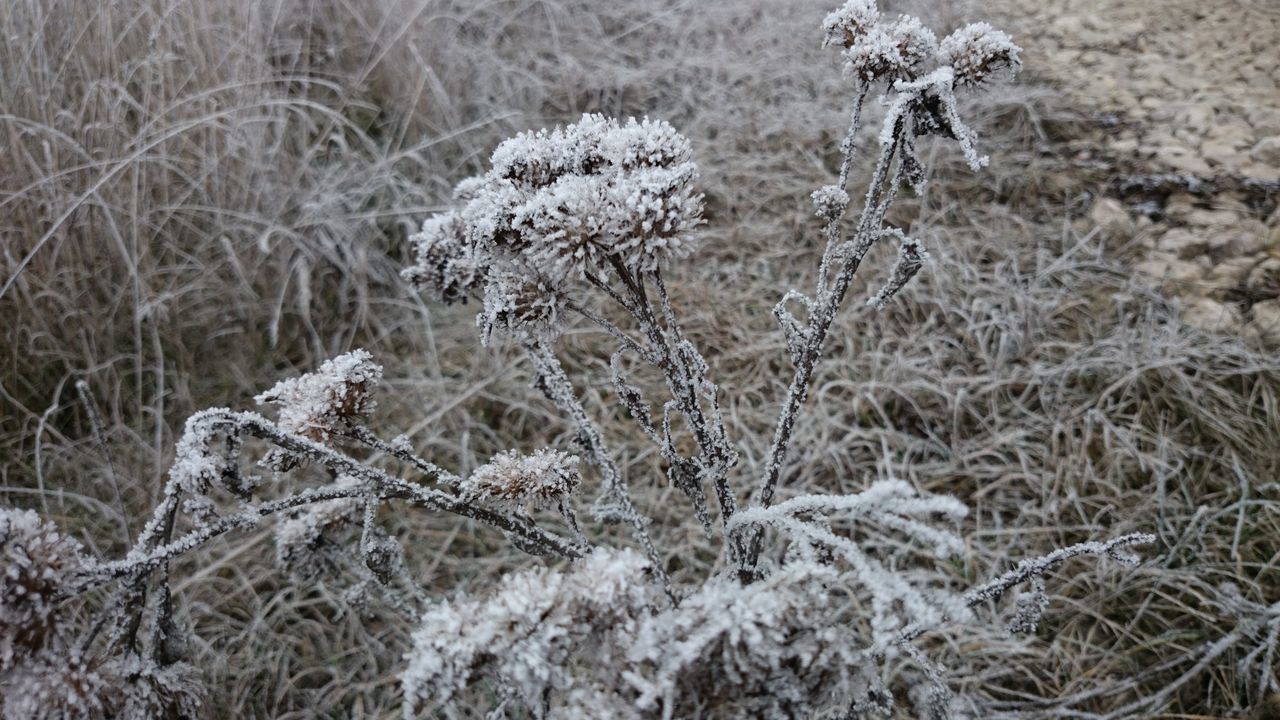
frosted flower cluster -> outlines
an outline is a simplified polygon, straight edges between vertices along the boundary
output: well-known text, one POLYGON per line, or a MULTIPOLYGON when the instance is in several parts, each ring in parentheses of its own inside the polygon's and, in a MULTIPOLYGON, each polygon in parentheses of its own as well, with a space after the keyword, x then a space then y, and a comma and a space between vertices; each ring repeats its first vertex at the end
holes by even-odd
POLYGON ((85 561, 79 542, 62 534, 53 526, 46 523, 34 512, 0 507, 0 633, 0 671, 8 670, 23 659, 41 651, 57 632, 56 623, 57 597, 85 561))
POLYGON ((942 41, 939 47, 939 63, 954 68, 956 85, 979 85, 990 80, 1011 79, 1021 65, 1019 55, 1021 50, 1007 33, 994 28, 986 22, 976 22, 958 29, 942 41))
POLYGON ((581 483, 578 457, 544 447, 531 455, 510 451, 497 455, 462 481, 460 488, 465 499, 509 510, 523 510, 529 508, 558 508, 581 483))
POLYGON ((811 198, 814 204, 816 214, 825 220, 839 219, 849 204, 850 198, 845 190, 835 185, 827 185, 813 192, 811 198))
POLYGON ((892 21, 882 21, 874 0, 848 0, 844 6, 829 15, 823 23, 825 35, 824 45, 836 45, 842 48, 847 72, 865 83, 908 81, 917 79, 926 73, 931 62, 938 67, 953 67, 955 84, 959 86, 976 86, 993 79, 1010 79, 1020 66, 1020 49, 1007 34, 981 21, 958 29, 939 42, 935 34, 914 16, 902 15, 892 21))
POLYGON ((1019 48, 1008 35, 981 21, 959 28, 941 41, 916 17, 903 15, 892 21, 881 21, 873 0, 849 0, 843 7, 830 15, 824 24, 827 45, 835 44, 843 48, 847 72, 857 80, 863 92, 874 84, 886 84, 893 95, 884 99, 889 108, 879 136, 882 147, 899 141, 903 145, 903 177, 919 190, 924 184, 923 166, 913 152, 915 136, 937 135, 957 140, 971 169, 977 170, 985 166, 988 160, 976 152, 976 134, 961 120, 955 95, 956 88, 978 88, 998 79, 1012 79, 1020 67, 1019 48))
POLYGON ((644 717, 781 718, 819 717, 850 700, 857 690, 867 664, 856 627, 838 616, 837 606, 849 599, 840 592, 841 577, 831 566, 799 561, 776 570, 762 581, 745 585, 732 577, 714 577, 677 608, 669 608, 647 618, 637 633, 627 638, 628 688, 632 704, 645 712, 644 717))
POLYGON ((703 197, 695 188, 698 174, 688 141, 665 122, 647 119, 621 121, 587 113, 576 124, 521 134, 498 145, 492 156, 490 172, 459 184, 454 195, 465 203, 461 208, 431 217, 411 239, 416 262, 402 273, 409 282, 448 303, 479 294, 486 307, 479 320, 484 328, 499 327, 541 336, 555 335, 563 302, 573 282, 590 273, 605 277, 621 269, 630 273, 652 272, 667 260, 687 256, 695 247, 694 231, 702 222, 703 197))
POLYGON ((749 584, 727 575, 714 576, 676 607, 666 602, 644 559, 631 551, 597 550, 580 564, 561 572, 538 569, 508 575, 488 597, 444 602, 424 613, 402 678, 406 719, 433 711, 471 709, 486 696, 497 695, 538 717, 574 719, 679 717, 775 719, 817 717, 854 705, 883 710, 892 699, 862 628, 849 613, 858 601, 846 591, 850 578, 829 563, 798 559, 749 584))
POLYGON ((937 48, 937 38, 917 17, 903 15, 891 23, 877 23, 856 39, 844 52, 849 72, 865 82, 908 80, 913 79, 919 74, 920 70, 933 56, 937 48))
MULTIPOLYGON (((402 678, 406 718, 416 717, 419 710, 450 706, 466 688, 483 679, 495 680, 505 692, 529 708, 542 709, 551 690, 586 689, 592 684, 578 680, 573 670, 579 661, 601 668, 618 668, 623 660, 616 643, 604 641, 608 636, 634 634, 641 621, 662 598, 661 586, 652 579, 647 561, 634 551, 599 549, 564 573, 538 568, 506 575, 488 598, 443 602, 423 613, 402 678)), ((592 717, 573 713, 556 713, 555 717, 592 717)), ((595 708, 598 713, 613 704, 595 708)))
POLYGON ((373 362, 371 354, 359 349, 325 361, 315 372, 282 381, 269 390, 255 397, 256 402, 274 404, 280 407, 278 424, 283 430, 319 441, 324 441, 342 433, 352 420, 370 414, 377 406, 371 395, 382 377, 382 367, 373 362))

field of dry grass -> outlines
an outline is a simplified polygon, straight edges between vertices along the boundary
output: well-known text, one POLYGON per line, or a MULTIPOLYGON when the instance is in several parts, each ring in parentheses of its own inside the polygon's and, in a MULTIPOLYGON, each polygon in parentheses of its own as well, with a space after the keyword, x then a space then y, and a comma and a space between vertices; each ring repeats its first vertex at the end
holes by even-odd
MULTIPOLYGON (((377 428, 406 433, 421 454, 462 473, 507 447, 567 446, 572 430, 536 391, 515 347, 480 348, 469 306, 445 308, 420 301, 399 278, 407 233, 448 202, 453 183, 480 170, 494 144, 515 131, 574 120, 583 111, 663 117, 692 139, 707 197, 708 223, 700 252, 672 273, 673 297, 721 381, 727 424, 742 456, 737 487, 743 498, 752 488, 790 372, 771 308, 787 288, 808 285, 822 249, 807 194, 832 178, 848 89, 835 59, 818 48, 826 0, 738 2, 542 0, 118 0, 13 0, 0 8, 0 318, 0 503, 41 510, 103 555, 122 550, 155 500, 185 416, 205 406, 250 407, 253 393, 354 346, 369 348, 387 368, 377 428), (84 379, 104 421, 97 430, 74 385, 84 379)), ((1028 709, 1028 697, 1071 698, 1079 712, 1140 714, 1125 704, 1153 696, 1170 716, 1241 716, 1262 711, 1257 682, 1238 662, 1268 639, 1223 583, 1262 607, 1280 602, 1280 357, 1245 340, 1184 327, 1173 304, 1133 277, 1135 249, 1083 219, 1108 170, 1075 163, 1066 145, 1092 134, 1087 108, 1067 107, 1034 75, 972 107, 992 168, 975 176, 951 148, 931 153, 927 194, 900 202, 893 219, 926 241, 935 262, 883 313, 855 306, 839 318, 784 475, 783 492, 855 490, 888 475, 967 501, 969 549, 954 578, 972 583, 1006 569, 1013 560, 1086 539, 1142 530, 1159 536, 1139 569, 1071 563, 1048 582, 1052 606, 1038 634, 1026 640, 995 636, 939 648, 955 681, 1009 709, 1028 709)), ((269 527, 214 543, 177 567, 175 588, 210 690, 209 717, 397 717, 397 675, 411 626, 376 606, 363 618, 339 610, 330 587, 292 585, 274 569, 269 527)), ((606 337, 583 329, 563 341, 565 363, 596 382, 585 403, 599 412, 633 487, 656 518, 653 535, 690 578, 706 572, 717 552, 685 516, 652 451, 613 412, 606 337)), ((392 522, 432 595, 485 585, 501 569, 531 560, 503 547, 501 537, 459 519, 409 515, 392 522)), ((941 28, 983 16, 981 3, 941 0, 910 5, 941 28)), ((1016 38, 1032 54, 1036 37, 1016 38)))

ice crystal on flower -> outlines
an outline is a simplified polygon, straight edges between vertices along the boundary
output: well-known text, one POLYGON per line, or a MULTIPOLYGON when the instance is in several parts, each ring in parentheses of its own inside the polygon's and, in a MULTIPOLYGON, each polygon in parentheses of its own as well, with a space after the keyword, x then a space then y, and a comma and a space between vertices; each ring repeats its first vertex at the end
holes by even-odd
POLYGON ((365 350, 356 350, 325 361, 316 372, 280 381, 276 386, 254 398, 257 402, 279 405, 279 426, 286 431, 320 441, 341 433, 353 419, 370 414, 376 407, 372 392, 382 377, 382 368, 372 361, 372 356, 365 350))
POLYGON ((462 481, 460 488, 465 498, 514 510, 522 510, 529 507, 552 508, 559 506, 582 483, 578 468, 579 458, 556 450, 543 448, 530 455, 523 455, 513 450, 498 454, 462 481))
POLYGON ((481 282, 484 270, 474 251, 468 247, 465 236, 466 224, 457 212, 448 212, 427 219, 419 233, 409 236, 415 255, 415 262, 401 273, 402 277, 420 290, 429 288, 435 292, 439 300, 447 304, 466 299, 468 294, 481 282))
POLYGON ((495 271, 490 274, 484 293, 482 311, 477 317, 477 323, 481 330, 482 340, 487 343, 494 329, 501 329, 521 336, 552 340, 561 333, 565 297, 560 291, 541 278, 504 271, 495 271))

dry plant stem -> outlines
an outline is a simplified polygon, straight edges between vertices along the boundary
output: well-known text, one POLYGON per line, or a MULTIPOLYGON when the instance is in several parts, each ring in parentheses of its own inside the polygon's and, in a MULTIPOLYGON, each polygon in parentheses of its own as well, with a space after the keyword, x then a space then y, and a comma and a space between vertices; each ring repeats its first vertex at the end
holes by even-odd
MULTIPOLYGON (((736 511, 736 501, 728 485, 727 477, 728 471, 737 461, 736 453, 728 442, 717 398, 718 388, 700 371, 696 380, 686 366, 686 372, 688 400, 695 415, 691 416, 702 452, 714 463, 711 473, 718 500, 722 508, 722 523, 727 524, 736 511), (697 399, 700 388, 711 405, 711 418, 709 423, 697 399)), ((678 344, 696 353, 694 346, 684 337, 671 304, 660 271, 654 271, 652 278, 660 300, 666 322, 678 344)), ((704 361, 699 355, 697 360, 701 365, 704 361)))
POLYGON ((120 521, 126 542, 132 545, 132 534, 128 525, 128 514, 125 507, 113 458, 106 436, 103 420, 97 404, 90 393, 89 384, 82 379, 75 382, 75 387, 88 416, 95 438, 106 461, 114 495, 117 510, 120 514, 120 521))
POLYGON ((538 527, 529 518, 503 515, 461 500, 448 494, 395 477, 311 440, 283 432, 264 418, 253 413, 240 413, 229 411, 214 411, 213 424, 231 433, 243 433, 269 442, 278 447, 303 456, 335 472, 365 480, 366 486, 312 489, 277 500, 263 503, 197 528, 177 540, 167 541, 176 515, 178 490, 171 481, 161 504, 131 553, 123 560, 99 564, 86 573, 86 579, 67 595, 80 594, 117 578, 137 574, 139 582, 150 571, 167 563, 170 558, 189 551, 229 531, 253 526, 262 518, 293 508, 329 500, 375 495, 383 499, 403 499, 411 504, 468 517, 496 527, 523 550, 573 559, 582 556, 584 550, 576 544, 538 527))
MULTIPOLYGON (((1135 561, 1119 554, 1120 550, 1136 545, 1150 544, 1156 540, 1154 535, 1143 533, 1132 533, 1103 542, 1085 542, 1062 548, 1040 557, 1022 561, 1014 568, 996 578, 968 591, 963 597, 964 604, 970 608, 975 608, 982 603, 997 600, 1015 586, 1042 575, 1054 567, 1070 559, 1083 556, 1108 557, 1130 564, 1135 561)), ((900 645, 911 642, 935 628, 918 625, 914 625, 905 629, 892 643, 900 645)), ((875 651, 881 655, 887 648, 882 647, 875 651)))
POLYGON ((347 436, 364 444, 371 448, 387 454, 411 465, 423 473, 434 477, 438 482, 448 485, 458 485, 461 479, 456 475, 402 448, 398 448, 379 437, 365 427, 356 425, 350 428, 347 436))
POLYGON ((662 371, 679 410, 686 418, 698 445, 703 467, 708 472, 722 510, 722 522, 727 523, 736 510, 736 502, 727 484, 727 471, 737 460, 727 442, 723 423, 717 411, 709 420, 699 400, 699 391, 705 387, 714 404, 715 389, 702 370, 690 367, 690 359, 684 356, 684 349, 694 347, 684 337, 675 318, 660 272, 656 270, 648 275, 657 290, 666 322, 665 328, 657 319, 645 289, 645 275, 634 275, 616 258, 611 258, 615 270, 630 294, 629 303, 615 297, 637 320, 650 343, 656 366, 662 371))
MULTIPOLYGON (((758 506, 768 507, 773 499, 799 410, 805 399, 827 335, 841 303, 864 256, 880 235, 884 215, 895 196, 900 180, 901 164, 885 189, 885 180, 896 151, 909 127, 900 119, 894 129, 892 141, 883 148, 868 189, 862 214, 849 249, 842 244, 831 250, 833 260, 841 251, 846 252, 833 286, 820 290, 808 322, 803 331, 804 343, 794 360, 796 368, 775 431, 774 438, 766 461, 764 477, 757 498, 758 506)), ((753 530, 741 556, 744 577, 753 575, 759 558, 764 530, 758 528, 753 530)))
POLYGON ((572 384, 554 352, 541 341, 532 340, 525 342, 525 348, 542 380, 550 397, 560 409, 571 418, 578 432, 578 436, 595 465, 601 470, 607 492, 620 504, 621 516, 633 527, 633 534, 652 564, 654 572, 658 575, 668 596, 674 604, 679 602, 661 557, 653 543, 647 528, 649 521, 635 506, 627 482, 618 469, 604 442, 603 436, 576 396, 572 384))
MULTIPOLYGON (((861 117, 866 95, 870 86, 864 81, 859 81, 856 97, 851 114, 849 127, 840 147, 842 156, 837 187, 842 190, 847 190, 849 177, 857 142, 857 135, 861 127, 861 117)), ((824 230, 826 244, 818 275, 818 295, 824 292, 827 286, 831 260, 834 252, 839 243, 840 221, 844 212, 827 220, 824 230)))

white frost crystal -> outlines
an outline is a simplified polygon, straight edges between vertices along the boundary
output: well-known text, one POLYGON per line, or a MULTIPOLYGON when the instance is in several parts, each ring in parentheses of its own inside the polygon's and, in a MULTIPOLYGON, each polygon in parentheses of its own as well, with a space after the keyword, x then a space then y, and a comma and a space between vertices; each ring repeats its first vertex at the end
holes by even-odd
POLYGON ((372 356, 365 350, 358 349, 324 362, 317 371, 281 381, 271 389, 254 398, 259 403, 270 403, 280 406, 278 425, 286 431, 321 441, 340 433, 354 418, 370 414, 377 407, 371 393, 382 378, 382 367, 372 361, 372 356))
POLYGON ((839 218, 849 203, 850 199, 848 193, 843 189, 835 185, 827 185, 813 192, 811 196, 817 215, 828 220, 839 218))
POLYGON ((651 577, 646 559, 632 551, 599 549, 565 572, 538 568, 506 575, 492 595, 481 600, 465 598, 436 605, 423 615, 402 675, 405 718, 414 718, 419 709, 448 705, 455 696, 480 677, 494 677, 530 707, 540 707, 548 691, 581 685, 573 680, 571 658, 580 653, 593 657, 599 668, 618 668, 621 660, 612 644, 601 640, 609 632, 633 633, 640 620, 662 598, 662 589, 651 577))

